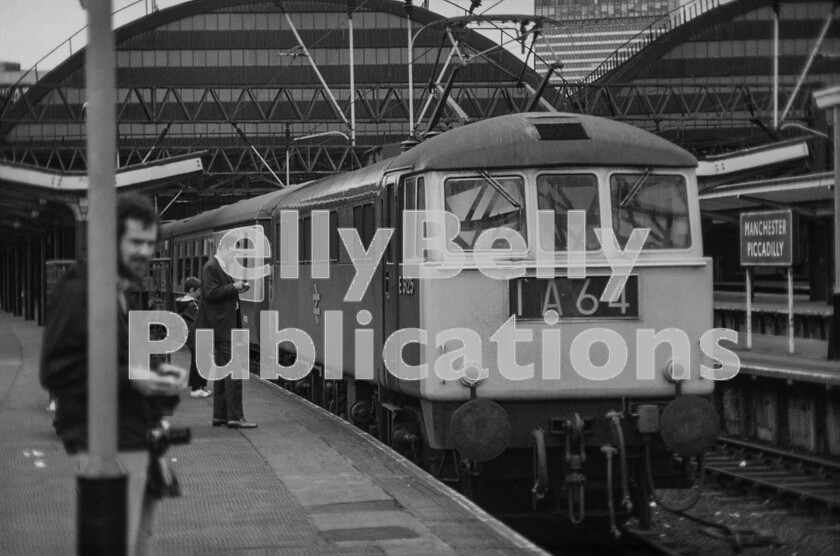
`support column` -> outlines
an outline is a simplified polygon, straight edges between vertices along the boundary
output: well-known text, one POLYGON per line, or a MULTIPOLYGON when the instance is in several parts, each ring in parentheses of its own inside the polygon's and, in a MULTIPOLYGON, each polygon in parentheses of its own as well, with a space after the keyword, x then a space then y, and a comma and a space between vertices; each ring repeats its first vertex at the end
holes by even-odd
POLYGON ((87 143, 89 223, 87 227, 88 309, 88 383, 97 386, 88 388, 88 462, 77 477, 77 554, 120 556, 127 554, 127 480, 116 460, 117 444, 117 375, 114 371, 117 361, 117 333, 114 325, 117 312, 117 231, 115 178, 116 142, 116 61, 111 0, 86 0, 88 43, 86 50, 85 76, 87 103, 87 143))
MULTIPOLYGON (((74 251, 72 257, 66 258, 72 258, 78 261, 86 260, 87 234, 88 221, 87 220, 88 202, 86 197, 82 197, 76 202, 68 202, 66 203, 73 213, 75 221, 74 240, 73 245, 74 251)), ((62 244, 67 245, 69 242, 62 241, 62 244)), ((63 257, 54 257, 58 259, 63 257)))
POLYGON ((834 177, 834 265, 833 303, 833 313, 829 335, 827 358, 831 360, 840 360, 840 85, 813 93, 818 108, 829 110, 833 113, 833 155, 834 177))
POLYGON ((34 299, 34 283, 32 249, 32 243, 31 236, 27 235, 24 244, 24 272, 23 295, 23 311, 25 320, 34 320, 33 303, 34 299))
POLYGON ((22 286, 23 278, 22 259, 23 259, 20 246, 16 245, 14 249, 13 276, 14 274, 13 293, 13 316, 22 316, 22 305, 21 301, 22 297, 22 286))
POLYGON ((9 284, 8 282, 9 278, 9 267, 8 252, 5 246, 0 252, 0 303, 4 311, 8 312, 9 308, 9 302, 8 298, 9 284))
POLYGON ((45 232, 40 234, 39 241, 38 266, 38 270, 36 274, 38 278, 38 291, 39 301, 37 311, 37 324, 42 327, 44 323, 47 300, 46 297, 46 269, 47 247, 47 235, 45 232))

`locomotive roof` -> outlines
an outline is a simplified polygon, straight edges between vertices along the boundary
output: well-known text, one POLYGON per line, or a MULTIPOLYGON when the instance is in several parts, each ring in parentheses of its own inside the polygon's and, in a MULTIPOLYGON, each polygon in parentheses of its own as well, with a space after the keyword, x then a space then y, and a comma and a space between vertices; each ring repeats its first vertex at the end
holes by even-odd
POLYGON ((431 170, 470 170, 500 168, 560 166, 649 166, 679 168, 696 167, 698 162, 690 153, 670 142, 653 134, 630 125, 602 118, 568 113, 529 113, 503 116, 480 121, 452 130, 430 139, 395 157, 353 172, 333 176, 313 182, 282 198, 283 208, 317 208, 338 202, 353 204, 352 197, 362 198, 379 188, 382 175, 390 169, 409 168, 413 172, 431 170))
POLYGON ((567 165, 689 167, 697 167, 697 161, 690 153, 668 141, 651 133, 627 124, 597 117, 567 113, 520 113, 483 120, 444 133, 419 144, 409 151, 397 157, 396 166, 412 166, 414 171, 433 170, 459 170, 567 165))

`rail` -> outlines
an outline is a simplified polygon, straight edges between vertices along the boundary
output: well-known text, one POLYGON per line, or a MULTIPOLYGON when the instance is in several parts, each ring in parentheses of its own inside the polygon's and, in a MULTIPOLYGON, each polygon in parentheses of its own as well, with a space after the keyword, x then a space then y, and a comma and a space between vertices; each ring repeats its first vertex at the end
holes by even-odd
POLYGON ((745 483, 755 487, 769 490, 794 499, 799 502, 814 502, 824 506, 831 511, 840 509, 840 462, 792 452, 762 444, 722 437, 718 440, 717 451, 709 455, 706 460, 706 472, 738 483, 745 483))
POLYGON ((671 10, 654 21, 619 47, 606 59, 581 81, 586 84, 593 83, 620 65, 661 36, 692 19, 718 7, 723 0, 693 0, 693 1, 671 10))
POLYGON ((668 556, 681 556, 681 552, 672 548, 666 544, 655 539, 653 535, 631 529, 621 525, 619 528, 624 539, 624 544, 634 543, 645 549, 644 554, 662 554, 668 556))

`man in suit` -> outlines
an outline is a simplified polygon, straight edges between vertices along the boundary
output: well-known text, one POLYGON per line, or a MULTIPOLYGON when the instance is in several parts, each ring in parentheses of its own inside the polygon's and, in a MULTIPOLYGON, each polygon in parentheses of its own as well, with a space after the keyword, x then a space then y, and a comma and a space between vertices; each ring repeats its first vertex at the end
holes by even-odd
MULTIPOLYGON (((195 329, 213 329, 213 335, 215 364, 219 366, 227 365, 231 360, 231 330, 242 328, 239 294, 249 290, 249 285, 241 280, 235 280, 228 274, 234 258, 233 246, 220 240, 216 255, 207 262, 202 269, 200 302, 195 322, 195 329)), ((255 428, 257 424, 247 421, 244 417, 242 398, 242 383, 240 379, 233 378, 230 372, 224 379, 215 381, 213 392, 213 426, 225 425, 230 428, 255 428)))

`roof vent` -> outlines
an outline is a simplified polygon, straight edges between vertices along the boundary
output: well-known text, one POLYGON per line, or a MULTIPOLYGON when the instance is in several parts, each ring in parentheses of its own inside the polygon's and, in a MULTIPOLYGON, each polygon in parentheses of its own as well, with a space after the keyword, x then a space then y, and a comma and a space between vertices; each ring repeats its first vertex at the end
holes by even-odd
POLYGON ((553 123, 533 124, 538 133, 541 140, 546 140, 550 141, 557 140, 589 140, 590 138, 581 123, 577 122, 567 122, 563 123, 553 123))

